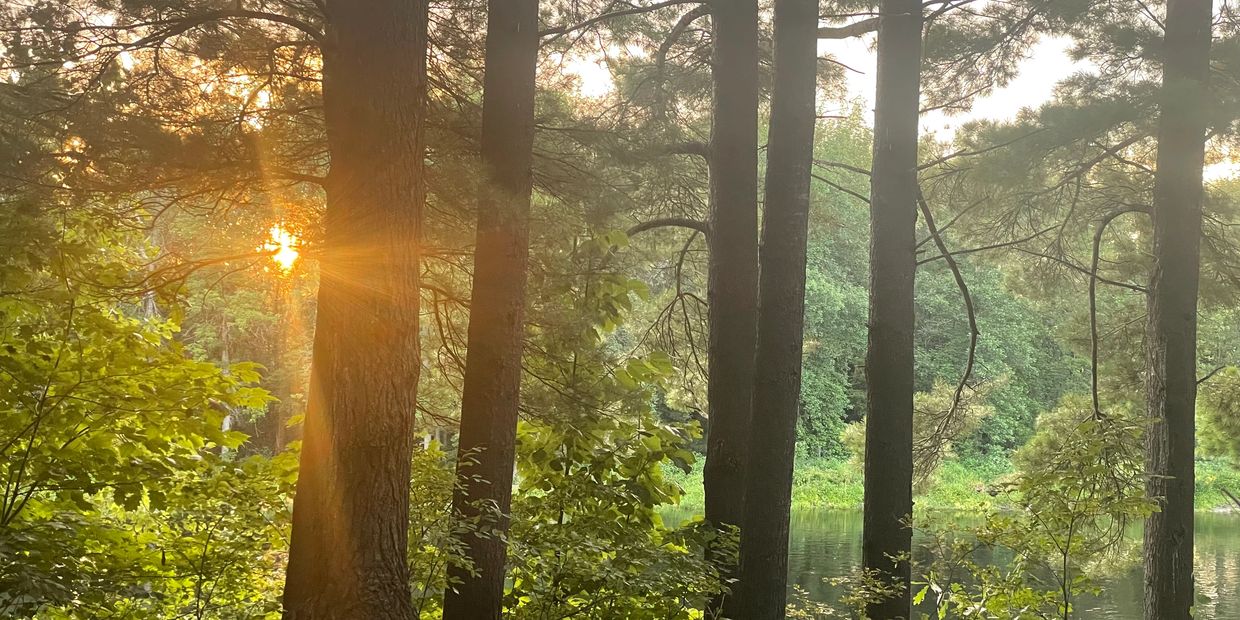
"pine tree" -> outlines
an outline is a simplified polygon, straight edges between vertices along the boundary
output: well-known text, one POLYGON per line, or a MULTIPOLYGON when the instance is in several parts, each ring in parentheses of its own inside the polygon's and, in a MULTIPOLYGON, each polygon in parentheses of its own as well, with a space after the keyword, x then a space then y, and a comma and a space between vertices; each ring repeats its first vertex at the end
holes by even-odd
POLYGON ((863 568, 897 590, 895 594, 868 605, 869 617, 887 619, 906 618, 910 612, 910 571, 913 463, 914 323, 915 236, 917 219, 919 86, 921 55, 922 10, 920 0, 883 0, 878 30, 878 61, 871 194, 870 301, 866 380, 867 406, 864 497, 863 568))
POLYGON ((804 311, 806 251, 811 167, 816 116, 815 99, 817 59, 816 51, 818 6, 815 0, 776 0, 774 16, 775 50, 765 185, 765 206, 761 238, 758 324, 753 397, 754 409, 746 477, 744 518, 741 532, 740 619, 760 620, 784 618, 786 602, 788 531, 797 420, 800 398, 804 311))
POLYGON ((1168 1, 1163 48, 1163 76, 1152 214, 1154 245, 1154 261, 1148 301, 1147 370, 1147 405, 1152 424, 1147 430, 1146 447, 1147 495, 1160 500, 1161 510, 1147 518, 1144 535, 1145 611, 1146 620, 1189 619, 1193 605, 1194 448, 1197 352, 1196 344, 1206 122, 1209 115, 1204 113, 1209 75, 1212 5, 1208 0, 1172 0, 1168 1))
POLYGON ((538 48, 538 0, 490 0, 488 14, 482 120, 481 156, 485 177, 480 195, 457 467, 458 484, 452 503, 457 516, 471 524, 463 539, 471 566, 452 566, 449 573, 455 585, 445 593, 444 619, 470 620, 500 617, 504 591, 506 543, 514 467, 514 450, 519 402, 529 227, 536 63, 538 48))
POLYGON ((326 186, 327 201, 311 384, 284 597, 285 619, 296 620, 351 618, 408 620, 414 617, 408 580, 407 537, 413 418, 419 378, 419 233, 424 191, 422 171, 427 45, 427 2, 395 0, 369 0, 358 2, 329 2, 325 7, 331 45, 323 51, 323 105, 331 164, 326 186))
MULTIPOLYGON (((706 519, 720 528, 741 525, 744 508, 745 456, 753 404, 754 352, 756 333, 758 267, 757 260, 758 208, 757 197, 759 66, 757 0, 725 0, 712 4, 713 42, 712 74, 714 86, 709 157, 710 201, 710 263, 708 269, 709 337, 709 371, 707 391, 709 423, 703 481, 706 519)), ((710 610, 728 617, 736 616, 735 597, 725 597, 710 610)), ((735 569, 719 563, 726 576, 735 569)))

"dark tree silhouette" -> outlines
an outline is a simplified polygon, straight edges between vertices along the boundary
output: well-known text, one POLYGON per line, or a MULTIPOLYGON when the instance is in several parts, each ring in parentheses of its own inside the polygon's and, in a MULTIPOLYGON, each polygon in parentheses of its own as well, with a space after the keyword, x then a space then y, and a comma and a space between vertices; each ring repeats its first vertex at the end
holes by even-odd
POLYGON ((1146 620, 1188 620, 1193 602, 1193 537, 1197 308, 1199 277, 1207 94, 1213 6, 1209 0, 1168 0, 1163 53, 1163 89, 1159 122, 1153 209, 1154 262, 1149 294, 1147 348, 1147 404, 1152 423, 1146 435, 1147 494, 1160 500, 1161 510, 1147 518, 1144 535, 1145 611, 1146 620))
POLYGON ((507 531, 514 469, 514 446, 518 415, 528 244, 536 66, 538 47, 538 0, 490 0, 488 7, 481 148, 485 178, 480 195, 458 457, 458 485, 452 503, 459 518, 478 523, 486 534, 467 533, 464 540, 473 569, 454 565, 449 573, 458 583, 445 594, 444 619, 472 620, 501 617, 507 543, 498 533, 507 531))
MULTIPOLYGON (((743 517, 745 456, 752 408, 754 351, 756 336, 758 267, 757 167, 758 163, 758 8, 756 0, 722 0, 712 4, 713 42, 712 72, 714 87, 709 165, 710 189, 709 339, 708 416, 707 456, 704 468, 705 518, 718 526, 740 526, 743 517)), ((735 618, 735 597, 726 597, 712 604, 711 613, 735 618)), ((717 563, 726 576, 735 569, 722 562, 717 563)))
POLYGON ((774 12, 774 76, 768 137, 763 226, 761 236, 758 325, 753 399, 754 409, 746 477, 744 517, 741 536, 740 619, 763 620, 785 617, 789 512, 801 378, 809 192, 815 121, 816 55, 818 8, 816 0, 776 0, 774 12))
POLYGON ((911 609, 910 571, 913 459, 914 327, 914 291, 918 183, 917 170, 922 11, 920 0, 884 0, 881 4, 878 31, 878 60, 871 193, 870 304, 866 376, 867 409, 864 486, 863 569, 899 589, 896 594, 868 605, 869 617, 886 620, 908 617, 911 609))
POLYGON ((323 51, 323 105, 331 163, 326 185, 326 214, 310 396, 293 521, 289 564, 284 594, 285 618, 292 620, 355 618, 407 620, 414 617, 410 599, 407 541, 412 426, 419 375, 419 228, 424 195, 422 172, 427 43, 427 3, 422 0, 329 0, 325 7, 330 43, 323 51))

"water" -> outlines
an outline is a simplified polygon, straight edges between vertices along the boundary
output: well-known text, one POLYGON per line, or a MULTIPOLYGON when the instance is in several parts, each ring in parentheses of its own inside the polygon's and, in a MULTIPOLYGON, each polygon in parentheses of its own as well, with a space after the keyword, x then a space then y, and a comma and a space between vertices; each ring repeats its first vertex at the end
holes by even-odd
MULTIPOLYGON (((862 514, 856 511, 801 510, 793 513, 790 526, 789 582, 805 589, 813 601, 835 603, 843 592, 841 588, 827 583, 830 578, 850 576, 859 568, 861 555, 862 514)), ((1198 593, 1210 598, 1198 602, 1195 619, 1240 620, 1240 515, 1203 513, 1196 516, 1196 583, 1198 593)), ((1104 592, 1101 597, 1083 599, 1075 604, 1077 618, 1093 620, 1139 620, 1142 616, 1142 577, 1139 564, 1103 581, 1104 592)), ((669 523, 691 516, 689 512, 677 512, 666 515, 669 523)), ((924 565, 925 550, 915 551, 915 560, 924 565)))

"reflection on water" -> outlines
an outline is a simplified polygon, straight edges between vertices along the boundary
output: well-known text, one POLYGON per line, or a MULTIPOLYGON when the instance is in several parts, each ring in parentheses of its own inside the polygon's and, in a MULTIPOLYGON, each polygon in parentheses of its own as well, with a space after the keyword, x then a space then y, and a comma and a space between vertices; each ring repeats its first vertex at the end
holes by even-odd
MULTIPOLYGON (((806 510, 793 512, 790 527, 789 584, 804 587, 813 601, 836 602, 844 591, 827 582, 832 578, 849 576, 859 568, 861 555, 862 514, 856 511, 825 511, 806 510)), ((1208 513, 1196 516, 1196 582, 1199 599, 1195 612, 1196 619, 1240 620, 1240 516, 1208 513)), ((1138 565, 1104 581, 1104 594, 1096 599, 1084 599, 1075 603, 1078 619, 1133 620, 1142 617, 1142 593, 1141 570, 1138 565)), ((692 512, 674 511, 664 515, 669 524, 691 517, 692 512)), ((924 547, 914 552, 914 561, 924 566, 926 561, 924 547)))

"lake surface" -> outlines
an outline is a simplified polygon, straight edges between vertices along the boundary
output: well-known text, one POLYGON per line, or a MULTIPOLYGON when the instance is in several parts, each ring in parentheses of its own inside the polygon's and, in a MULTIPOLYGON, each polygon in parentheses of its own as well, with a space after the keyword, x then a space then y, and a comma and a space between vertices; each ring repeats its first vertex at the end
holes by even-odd
MULTIPOLYGON (((789 583, 798 585, 808 592, 811 600, 834 603, 843 592, 842 588, 829 584, 828 579, 852 575, 859 568, 861 555, 862 514, 857 511, 802 510, 793 512, 790 527, 789 583)), ((1198 602, 1195 619, 1240 620, 1240 515, 1203 513, 1196 516, 1196 585, 1199 595, 1207 596, 1211 600, 1198 602)), ((1101 597, 1085 599, 1075 603, 1076 619, 1139 620, 1142 616, 1142 578, 1139 564, 1102 583, 1105 591, 1101 597)), ((675 511, 664 515, 670 525, 693 515, 687 511, 675 511)), ((916 536, 914 559, 924 566, 926 551, 918 547, 916 536)))

